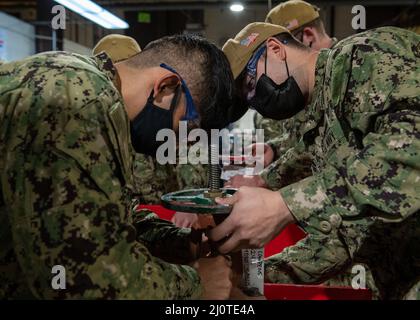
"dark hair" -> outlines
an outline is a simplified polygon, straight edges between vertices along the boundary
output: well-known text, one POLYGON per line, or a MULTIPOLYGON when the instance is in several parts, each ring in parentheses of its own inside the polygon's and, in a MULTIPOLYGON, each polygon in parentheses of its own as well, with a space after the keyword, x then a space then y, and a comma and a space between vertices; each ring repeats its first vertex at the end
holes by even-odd
POLYGON ((300 41, 302 41, 303 37, 303 32, 304 28, 308 27, 312 27, 313 28, 321 35, 326 35, 326 33, 324 25, 320 17, 317 18, 307 23, 292 31, 293 36, 297 38, 300 41))
POLYGON ((139 54, 127 60, 127 64, 141 68, 158 66, 162 63, 169 65, 177 71, 187 84, 200 115, 200 120, 202 127, 207 129, 214 128, 222 128, 230 123, 230 117, 234 92, 234 84, 233 77, 228 60, 222 51, 212 43, 201 37, 194 35, 175 35, 171 36, 167 36, 149 43, 139 54))

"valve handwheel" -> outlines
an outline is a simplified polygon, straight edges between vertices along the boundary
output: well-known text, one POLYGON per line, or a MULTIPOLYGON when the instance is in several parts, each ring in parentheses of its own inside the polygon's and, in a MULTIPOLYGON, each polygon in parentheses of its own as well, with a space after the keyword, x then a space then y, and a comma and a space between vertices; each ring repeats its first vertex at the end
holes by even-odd
MULTIPOLYGON (((230 206, 217 204, 214 200, 211 189, 206 188, 202 188, 200 189, 194 189, 178 191, 166 194, 161 197, 162 204, 165 208, 176 211, 183 212, 201 214, 222 214, 226 215, 230 213, 233 208, 230 206)), ((220 197, 230 197, 238 190, 233 188, 221 188, 220 191, 220 197)))

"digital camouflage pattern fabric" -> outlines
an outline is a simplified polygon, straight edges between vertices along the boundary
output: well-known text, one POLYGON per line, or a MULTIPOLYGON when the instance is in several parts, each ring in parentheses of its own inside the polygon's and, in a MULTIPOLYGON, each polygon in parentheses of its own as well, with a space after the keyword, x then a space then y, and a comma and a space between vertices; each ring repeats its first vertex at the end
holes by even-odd
POLYGON ((264 131, 264 138, 266 142, 277 138, 283 134, 287 134, 287 132, 282 132, 282 127, 283 123, 288 120, 275 120, 267 118, 262 117, 257 111, 254 116, 254 127, 257 129, 263 129, 264 131))
POLYGON ((194 269, 186 265, 170 264, 169 260, 191 260, 190 253, 189 229, 177 229, 170 223, 158 219, 149 211, 134 213, 132 200, 134 195, 133 152, 130 142, 129 123, 119 90, 119 78, 110 59, 104 53, 92 58, 62 52, 35 55, 21 61, 5 64, 0 67, 0 262, 0 298, 93 298, 116 299, 179 299, 200 297, 202 290, 198 275, 194 269), (63 265, 66 270, 66 290, 53 290, 51 286, 53 265, 63 265))
POLYGON ((136 154, 134 164, 135 168, 134 172, 136 189, 141 203, 146 204, 159 204, 162 195, 179 190, 194 188, 203 188, 207 187, 208 179, 207 170, 206 166, 199 164, 195 165, 187 164, 159 164, 157 160, 153 157, 141 154, 136 154))
MULTIPOLYGON (((301 111, 298 115, 290 119, 281 120, 281 121, 264 118, 258 115, 255 119, 256 127, 264 130, 264 138, 271 147, 274 152, 274 159, 275 161, 262 171, 261 176, 264 180, 267 186, 273 190, 277 190, 280 186, 267 177, 276 176, 278 165, 281 161, 280 157, 284 158, 288 150, 293 148, 298 142, 298 132, 300 127, 304 124, 302 116, 305 111, 301 111)), ((296 161, 292 167, 288 167, 288 172, 283 174, 282 178, 285 184, 289 184, 300 180, 312 174, 311 167, 311 160, 309 156, 300 155, 299 161, 296 161)))
POLYGON ((317 61, 314 99, 304 111, 296 116, 301 125, 293 134, 298 143, 281 156, 276 168, 276 173, 266 178, 277 187, 298 223, 309 234, 306 238, 266 261, 266 275, 269 281, 280 282, 319 283, 345 270, 351 264, 364 263, 369 267, 381 299, 405 298, 420 279, 420 49, 420 37, 414 33, 401 29, 388 27, 371 30, 342 40, 332 49, 321 50, 317 61), (303 159, 311 159, 312 174, 304 179, 288 185, 290 170, 303 159))
MULTIPOLYGON (((160 203, 161 195, 188 187, 195 188, 202 186, 206 186, 207 178, 204 168, 200 166, 193 167, 189 165, 160 165, 155 158, 142 154, 136 153, 134 161, 134 182, 135 188, 138 193, 138 197, 142 204, 156 204, 160 203)), ((101 39, 93 50, 93 55, 99 54, 103 50, 114 63, 127 59, 141 52, 141 48, 133 38, 126 36, 115 34, 111 34, 101 39)))
MULTIPOLYGON (((262 117, 260 114, 256 113, 254 117, 254 127, 257 129, 264 129, 264 138, 267 144, 270 145, 273 150, 275 155, 274 159, 276 160, 282 155, 290 148, 294 146, 295 141, 289 140, 294 136, 291 133, 297 125, 301 125, 299 123, 295 123, 302 117, 295 117, 291 119, 277 120, 262 117)), ((332 38, 331 48, 333 48, 338 42, 337 38, 332 38)), ((271 166, 264 171, 267 172, 271 170, 275 170, 275 166, 271 166)), ((309 170, 306 176, 310 174, 309 170)), ((304 176, 298 176, 301 177, 306 177, 304 176)))
POLYGON ((311 168, 312 161, 310 153, 303 150, 299 153, 295 153, 294 148, 299 142, 301 129, 306 125, 305 109, 297 114, 292 118, 279 121, 274 125, 274 120, 262 122, 260 122, 264 130, 264 136, 267 129, 270 135, 272 131, 272 139, 266 142, 274 150, 274 162, 265 168, 260 174, 268 187, 273 190, 277 190, 283 186, 296 182, 313 174, 311 168), (290 166, 282 166, 283 163, 290 163, 290 166), (281 176, 281 184, 279 181, 278 176, 281 176), (273 133, 277 130, 277 136, 273 133))

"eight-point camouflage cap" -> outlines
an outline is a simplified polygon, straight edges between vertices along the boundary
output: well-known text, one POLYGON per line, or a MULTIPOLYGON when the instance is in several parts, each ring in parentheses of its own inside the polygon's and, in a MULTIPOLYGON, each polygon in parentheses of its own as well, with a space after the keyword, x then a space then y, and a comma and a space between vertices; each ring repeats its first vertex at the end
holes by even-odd
POLYGON ((319 8, 307 2, 299 0, 291 0, 280 4, 273 8, 268 14, 266 18, 266 22, 282 26, 286 28, 290 31, 292 31, 318 18, 319 18, 319 8))
POLYGON ((122 35, 116 34, 112 34, 107 36, 106 36, 99 41, 93 50, 93 54, 95 55, 103 51, 110 57, 113 62, 118 62, 129 58, 142 51, 140 47, 136 40, 130 37, 122 35))
POLYGON ((256 22, 248 25, 237 34, 234 39, 229 39, 224 45, 222 49, 228 59, 235 79, 238 77, 247 64, 253 53, 264 41, 270 37, 283 33, 290 33, 287 29, 280 26, 261 22, 256 22))

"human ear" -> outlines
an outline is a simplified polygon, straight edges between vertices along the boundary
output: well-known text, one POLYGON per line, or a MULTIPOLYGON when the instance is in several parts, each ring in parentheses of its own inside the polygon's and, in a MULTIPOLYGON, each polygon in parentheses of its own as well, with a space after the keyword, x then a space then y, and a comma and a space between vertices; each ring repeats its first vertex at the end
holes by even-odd
POLYGON ((154 90, 155 94, 169 92, 167 91, 173 92, 175 88, 179 85, 180 82, 179 77, 173 74, 168 74, 156 80, 154 86, 154 90))
POLYGON ((313 43, 317 41, 317 36, 315 32, 312 28, 308 27, 305 27, 302 32, 302 43, 307 46, 310 47, 312 47, 313 43))
POLYGON ((161 103, 165 100, 171 99, 174 95, 174 93, 180 82, 179 77, 174 74, 168 74, 156 80, 154 84, 154 99, 157 105, 161 103))
POLYGON ((273 37, 272 37, 268 39, 266 43, 267 50, 267 54, 271 56, 274 56, 279 59, 284 60, 285 60, 286 56, 286 54, 285 45, 282 43, 277 39, 273 37))

